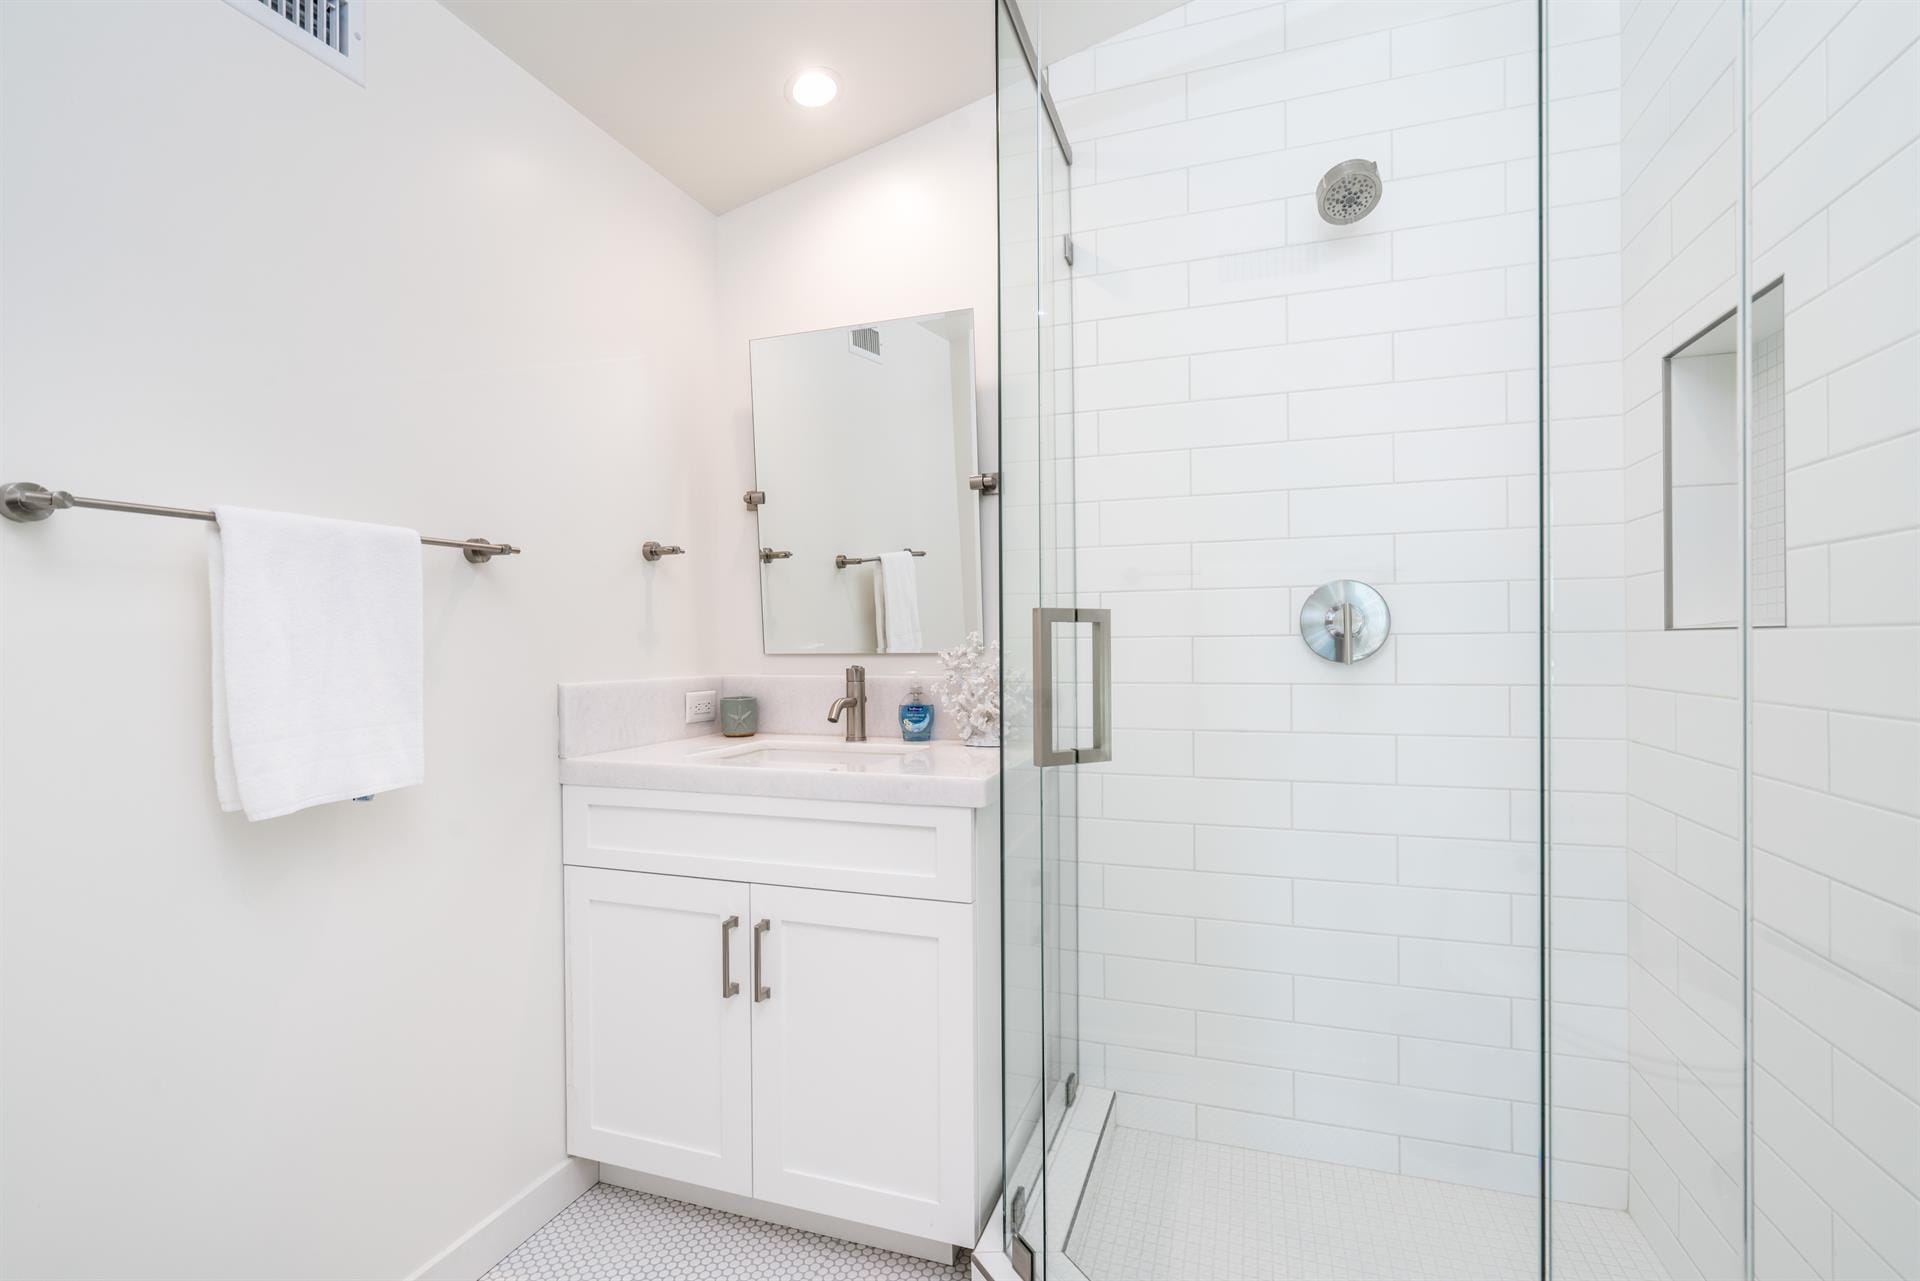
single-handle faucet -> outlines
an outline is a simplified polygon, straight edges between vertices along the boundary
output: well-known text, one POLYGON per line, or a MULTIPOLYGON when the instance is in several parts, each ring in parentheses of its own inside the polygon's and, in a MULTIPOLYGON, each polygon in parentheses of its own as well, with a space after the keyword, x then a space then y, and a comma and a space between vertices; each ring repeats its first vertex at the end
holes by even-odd
POLYGON ((845 741, 851 743, 866 742, 866 699, 864 666, 852 665, 845 671, 846 693, 831 705, 828 719, 830 723, 839 723, 842 710, 848 713, 845 725, 845 741))

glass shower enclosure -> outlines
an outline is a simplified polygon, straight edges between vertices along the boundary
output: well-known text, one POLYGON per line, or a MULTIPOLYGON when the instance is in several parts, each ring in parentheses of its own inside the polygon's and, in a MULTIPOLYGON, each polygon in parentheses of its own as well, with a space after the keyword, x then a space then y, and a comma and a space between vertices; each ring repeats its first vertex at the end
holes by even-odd
POLYGON ((1888 0, 1194 0, 1126 8, 998 0, 1006 1191, 987 1267, 1062 1281, 1309 1277, 1920 1278, 1920 96, 1920 6, 1888 0))

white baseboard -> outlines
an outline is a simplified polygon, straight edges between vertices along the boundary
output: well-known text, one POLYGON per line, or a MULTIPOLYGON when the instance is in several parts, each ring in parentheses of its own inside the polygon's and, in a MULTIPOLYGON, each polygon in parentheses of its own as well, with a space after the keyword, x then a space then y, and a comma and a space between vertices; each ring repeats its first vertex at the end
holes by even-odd
POLYGON ((555 1165, 410 1276, 408 1281, 477 1281, 512 1250, 600 1180, 599 1163, 571 1156, 555 1165))
POLYGON ((741 1195, 703 1188, 605 1163, 599 1175, 602 1182, 697 1205, 944 1264, 952 1264, 957 1253, 954 1245, 776 1204, 741 1195))

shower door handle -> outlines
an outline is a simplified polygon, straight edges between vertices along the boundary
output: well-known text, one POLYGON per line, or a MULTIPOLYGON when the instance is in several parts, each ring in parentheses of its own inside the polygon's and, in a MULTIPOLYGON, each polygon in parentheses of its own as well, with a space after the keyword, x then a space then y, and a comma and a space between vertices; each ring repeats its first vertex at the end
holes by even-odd
POLYGON ((1074 621, 1077 612, 1071 608, 1041 607, 1033 609, 1033 755, 1036 768, 1074 763, 1076 754, 1073 748, 1057 749, 1054 745, 1053 663, 1052 658, 1054 624, 1074 621))
POLYGON ((1036 766, 1104 762, 1112 760, 1111 717, 1111 609, 1043 607, 1033 610, 1033 670, 1034 762, 1036 766), (1092 628, 1092 673, 1093 729, 1092 744, 1089 748, 1057 747, 1054 741, 1053 628, 1059 623, 1089 623, 1092 628))
POLYGON ((1077 621, 1092 624, 1092 668, 1093 726, 1092 747, 1076 752, 1077 763, 1099 763, 1112 761, 1111 714, 1112 697, 1111 658, 1111 609, 1076 609, 1077 621))

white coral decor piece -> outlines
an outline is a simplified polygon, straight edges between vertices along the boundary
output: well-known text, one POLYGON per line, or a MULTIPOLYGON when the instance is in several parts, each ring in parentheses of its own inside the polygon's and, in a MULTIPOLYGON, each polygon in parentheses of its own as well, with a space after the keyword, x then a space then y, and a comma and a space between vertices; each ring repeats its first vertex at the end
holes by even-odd
POLYGON ((939 659, 944 670, 936 686, 943 707, 955 720, 963 742, 970 746, 996 746, 1000 741, 1000 661, 998 644, 986 645, 980 632, 970 632, 961 645, 940 652, 939 659))

